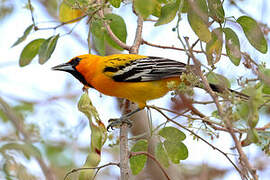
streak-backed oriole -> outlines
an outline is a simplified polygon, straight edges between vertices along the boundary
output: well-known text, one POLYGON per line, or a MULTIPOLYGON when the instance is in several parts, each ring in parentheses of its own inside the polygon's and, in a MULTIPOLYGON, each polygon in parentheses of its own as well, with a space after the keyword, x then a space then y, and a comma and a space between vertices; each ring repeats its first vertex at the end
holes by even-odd
MULTIPOLYGON (((54 67, 51 69, 56 70, 65 71, 70 73, 86 86, 91 87, 106 95, 118 97, 127 99, 138 104, 138 109, 120 118, 121 121, 125 121, 129 116, 142 109, 146 106, 146 101, 159 98, 163 96, 169 91, 168 82, 175 82, 176 85, 180 84, 181 80, 180 76, 184 73, 188 73, 186 64, 177 61, 159 57, 146 56, 131 54, 119 54, 107 56, 100 56, 87 54, 75 57, 66 63, 54 67)), ((214 84, 210 84, 210 87, 217 92, 224 92, 224 87, 223 89, 214 84)), ((247 96, 229 89, 229 91, 234 92, 240 97, 247 98, 247 96)), ((115 126, 112 123, 109 127, 115 126)))

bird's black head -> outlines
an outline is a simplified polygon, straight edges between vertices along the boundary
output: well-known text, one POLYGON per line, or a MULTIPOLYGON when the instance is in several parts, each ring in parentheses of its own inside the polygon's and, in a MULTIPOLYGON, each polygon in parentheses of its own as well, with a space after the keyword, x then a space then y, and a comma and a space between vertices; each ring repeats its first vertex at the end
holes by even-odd
POLYGON ((77 57, 76 57, 72 59, 66 63, 65 63, 52 67, 52 70, 64 71, 69 73, 73 75, 76 78, 82 83, 87 86, 91 87, 91 86, 86 80, 84 77, 76 68, 79 64, 82 59, 83 58, 77 57))

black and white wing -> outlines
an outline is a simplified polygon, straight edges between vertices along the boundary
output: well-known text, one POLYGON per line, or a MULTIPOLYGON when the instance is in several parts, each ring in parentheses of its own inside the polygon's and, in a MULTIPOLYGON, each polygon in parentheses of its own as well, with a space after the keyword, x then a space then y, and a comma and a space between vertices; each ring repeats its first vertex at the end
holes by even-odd
POLYGON ((133 61, 131 61, 127 64, 124 66, 119 67, 117 71, 114 71, 114 75, 112 77, 115 81, 120 82, 142 82, 159 80, 172 77, 179 77, 182 73, 186 71, 186 64, 177 61, 164 58, 156 57, 152 57, 150 56, 146 58, 137 59, 133 61))

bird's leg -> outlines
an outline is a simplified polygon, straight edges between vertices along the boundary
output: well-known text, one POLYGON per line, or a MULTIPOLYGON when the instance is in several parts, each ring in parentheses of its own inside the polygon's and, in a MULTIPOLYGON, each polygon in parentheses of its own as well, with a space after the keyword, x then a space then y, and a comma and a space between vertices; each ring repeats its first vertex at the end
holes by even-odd
POLYGON ((138 112, 143 109, 138 108, 136 109, 135 110, 123 115, 119 118, 109 119, 109 124, 107 128, 107 130, 108 132, 111 127, 112 131, 115 127, 119 127, 120 126, 124 123, 127 123, 130 128, 132 126, 132 122, 129 120, 130 116, 131 116, 137 112, 138 112))

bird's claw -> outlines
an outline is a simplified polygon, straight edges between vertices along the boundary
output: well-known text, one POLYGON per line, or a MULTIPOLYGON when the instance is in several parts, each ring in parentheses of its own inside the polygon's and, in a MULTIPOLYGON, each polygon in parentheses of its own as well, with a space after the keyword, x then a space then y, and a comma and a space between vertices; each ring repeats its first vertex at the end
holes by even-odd
POLYGON ((127 118, 122 117, 120 118, 109 119, 109 125, 107 127, 107 131, 109 131, 109 129, 113 129, 112 130, 116 127, 120 127, 122 124, 126 123, 130 129, 132 126, 132 122, 127 118))

